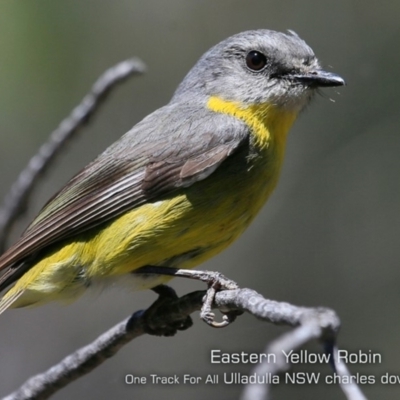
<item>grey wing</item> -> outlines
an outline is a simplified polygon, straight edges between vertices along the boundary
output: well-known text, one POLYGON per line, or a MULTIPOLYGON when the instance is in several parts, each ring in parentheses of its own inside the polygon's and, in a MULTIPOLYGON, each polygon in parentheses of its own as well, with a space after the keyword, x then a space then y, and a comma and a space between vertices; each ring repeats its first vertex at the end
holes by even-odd
POLYGON ((248 133, 244 124, 233 118, 201 110, 196 117, 190 109, 185 112, 184 107, 177 109, 172 106, 168 106, 155 112, 141 122, 67 183, 65 187, 49 201, 18 242, 0 257, 0 291, 11 284, 30 268, 32 263, 23 261, 50 245, 84 231, 88 230, 148 201, 155 201, 161 196, 180 188, 188 187, 198 181, 206 178, 215 171, 222 162, 248 140, 248 133), (166 126, 164 119, 169 122, 166 126))

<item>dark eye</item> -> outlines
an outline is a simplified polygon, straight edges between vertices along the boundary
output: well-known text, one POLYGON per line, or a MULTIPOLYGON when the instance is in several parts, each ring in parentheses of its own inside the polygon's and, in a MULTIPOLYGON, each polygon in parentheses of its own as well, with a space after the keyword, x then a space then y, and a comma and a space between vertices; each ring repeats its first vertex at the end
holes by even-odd
POLYGON ((265 55, 258 51, 253 50, 248 53, 246 57, 246 64, 248 68, 254 71, 259 71, 264 68, 267 62, 265 55))

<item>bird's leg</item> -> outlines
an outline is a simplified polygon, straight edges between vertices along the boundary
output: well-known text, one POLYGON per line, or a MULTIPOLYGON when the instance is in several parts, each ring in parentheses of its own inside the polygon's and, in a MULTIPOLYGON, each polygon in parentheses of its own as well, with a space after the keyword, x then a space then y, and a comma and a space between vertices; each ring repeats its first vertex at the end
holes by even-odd
POLYGON ((134 274, 155 274, 189 278, 203 281, 209 286, 200 312, 200 317, 209 325, 215 328, 225 327, 235 320, 238 314, 236 311, 224 313, 223 319, 220 323, 215 321, 215 315, 212 311, 212 307, 216 292, 222 290, 232 290, 240 288, 237 283, 227 278, 219 272, 195 270, 179 269, 167 267, 153 266, 145 266, 135 271, 134 274))

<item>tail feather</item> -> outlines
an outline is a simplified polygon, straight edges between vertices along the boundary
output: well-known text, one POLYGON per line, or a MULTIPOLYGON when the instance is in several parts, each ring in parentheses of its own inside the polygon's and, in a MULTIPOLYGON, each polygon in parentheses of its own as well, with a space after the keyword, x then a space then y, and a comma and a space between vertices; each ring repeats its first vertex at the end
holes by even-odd
POLYGON ((22 290, 18 290, 20 291, 15 291, 12 293, 9 292, 7 293, 1 298, 0 303, 0 314, 1 314, 5 311, 22 295, 24 291, 22 290), (10 293, 10 295, 7 294, 10 293))

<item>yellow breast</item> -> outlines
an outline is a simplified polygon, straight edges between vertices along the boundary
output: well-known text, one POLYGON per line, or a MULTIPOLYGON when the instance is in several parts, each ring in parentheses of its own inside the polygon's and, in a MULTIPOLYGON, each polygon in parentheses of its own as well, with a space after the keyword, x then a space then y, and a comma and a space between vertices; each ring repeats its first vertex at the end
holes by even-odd
POLYGON ((248 106, 244 106, 237 103, 223 100, 217 97, 211 97, 208 102, 208 106, 211 110, 233 116, 244 121, 250 129, 254 144, 260 156, 252 166, 256 171, 254 178, 249 178, 251 187, 247 190, 257 193, 257 199, 253 207, 254 215, 258 212, 260 208, 265 202, 275 187, 278 180, 284 156, 287 134, 297 116, 296 112, 291 112, 277 107, 271 104, 266 103, 248 106))

